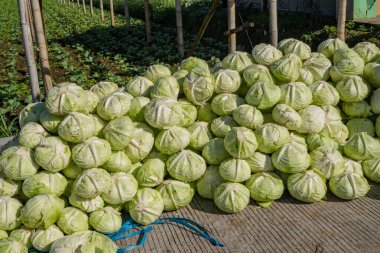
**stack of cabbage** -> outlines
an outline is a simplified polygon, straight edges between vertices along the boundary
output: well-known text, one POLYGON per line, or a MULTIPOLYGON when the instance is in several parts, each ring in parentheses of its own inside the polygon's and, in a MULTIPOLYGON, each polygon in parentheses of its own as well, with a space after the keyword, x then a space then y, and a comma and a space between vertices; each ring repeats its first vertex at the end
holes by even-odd
POLYGON ((0 227, 1 231, 0 252, 26 252, 26 248, 32 246, 41 251, 60 252, 90 252, 100 248, 105 252, 114 252, 117 246, 102 234, 117 232, 122 224, 121 209, 126 210, 137 223, 148 224, 159 218, 163 211, 176 210, 189 204, 196 192, 204 198, 213 199, 218 208, 227 213, 242 211, 248 204, 251 198, 264 208, 281 197, 286 187, 292 197, 305 202, 317 202, 325 197, 328 185, 333 194, 343 199, 354 199, 364 196, 370 188, 365 177, 380 183, 380 142, 375 136, 380 136, 380 118, 372 117, 380 113, 380 66, 379 49, 371 43, 361 42, 351 49, 339 39, 329 39, 318 46, 318 53, 312 53, 309 46, 293 38, 280 41, 278 49, 266 44, 258 44, 251 54, 240 52, 230 54, 210 70, 207 62, 194 57, 184 60, 176 72, 162 65, 151 65, 142 76, 134 77, 123 89, 110 82, 100 82, 87 91, 72 83, 63 83, 51 89, 44 103, 29 104, 20 114, 20 126, 19 145, 5 150, 0 157, 0 227))

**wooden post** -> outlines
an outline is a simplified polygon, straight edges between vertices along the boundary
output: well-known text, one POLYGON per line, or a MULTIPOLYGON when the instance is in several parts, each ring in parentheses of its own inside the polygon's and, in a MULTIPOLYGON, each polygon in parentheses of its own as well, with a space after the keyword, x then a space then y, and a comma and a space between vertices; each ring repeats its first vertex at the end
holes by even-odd
MULTIPOLYGON (((235 0, 228 0, 228 29, 229 31, 236 28, 236 22, 235 20, 236 16, 235 12, 236 8, 235 7, 235 0)), ((230 53, 236 51, 236 33, 232 33, 234 34, 230 34, 228 38, 229 46, 228 48, 229 52, 230 53)))
POLYGON ((93 2, 93 0, 90 0, 90 9, 91 17, 95 16, 94 15, 93 2))
POLYGON ((40 100, 40 92, 38 80, 38 76, 33 49, 33 46, 31 36, 30 24, 28 23, 27 14, 26 4, 25 0, 18 0, 20 20, 24 47, 25 52, 25 56, 28 68, 29 76, 29 83, 31 87, 31 90, 33 102, 36 102, 40 100))
POLYGON ((114 9, 113 0, 109 0, 110 8, 111 25, 113 27, 115 26, 114 11, 114 9))
POLYGON ((85 0, 82 0, 83 10, 83 11, 86 15, 86 5, 85 0))
POLYGON ((42 76, 45 88, 46 93, 50 90, 52 86, 52 82, 49 62, 48 57, 48 53, 47 49, 46 40, 43 27, 41 11, 39 3, 39 0, 31 0, 32 12, 33 10, 34 23, 36 32, 36 36, 39 49, 39 57, 41 62, 42 68, 42 76))
POLYGON ((104 17, 103 4, 103 0, 99 0, 100 8, 100 19, 102 23, 104 21, 104 17))
POLYGON ((125 13, 126 23, 126 27, 128 33, 131 29, 130 19, 129 8, 129 0, 124 0, 124 7, 125 13))
POLYGON ((345 41, 345 28, 346 16, 347 0, 339 0, 338 10, 338 14, 337 33, 337 38, 342 39, 340 40, 345 41))
POLYGON ((270 0, 270 9, 269 7, 270 15, 270 41, 273 46, 277 47, 278 39, 278 34, 277 15, 277 0, 270 0))
POLYGON ((183 30, 182 17, 181 4, 181 0, 177 0, 175 1, 176 15, 177 32, 178 48, 178 52, 181 58, 185 57, 184 56, 184 49, 183 30))
POLYGON ((149 43, 153 40, 152 39, 151 23, 150 16, 151 16, 150 11, 150 5, 149 0, 144 0, 145 19, 146 31, 146 38, 148 43, 149 43))

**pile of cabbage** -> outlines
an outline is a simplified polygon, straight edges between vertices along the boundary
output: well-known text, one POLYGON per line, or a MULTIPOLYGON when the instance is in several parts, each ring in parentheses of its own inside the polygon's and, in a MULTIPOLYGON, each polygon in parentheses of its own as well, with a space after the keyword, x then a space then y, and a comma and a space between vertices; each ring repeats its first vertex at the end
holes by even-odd
POLYGON ((380 73, 380 50, 372 43, 362 42, 351 48, 338 39, 328 39, 320 44, 317 52, 311 52, 309 45, 294 39, 284 39, 277 48, 266 44, 256 45, 251 53, 233 52, 211 68, 206 61, 193 57, 183 60, 178 68, 174 71, 163 65, 149 66, 144 75, 133 77, 124 88, 110 82, 101 82, 86 90, 73 83, 61 83, 50 90, 44 102, 29 104, 20 114, 19 120, 21 128, 17 145, 4 150, 0 158, 0 239, 0 252, 25 252, 31 247, 44 252, 115 252, 118 247, 105 235, 118 231, 122 224, 122 212, 126 212, 137 222, 144 225, 154 222, 165 211, 172 211, 189 205, 197 192, 201 197, 213 200, 218 208, 227 213, 235 213, 243 210, 252 200, 262 207, 267 207, 287 190, 294 199, 309 203, 324 200, 328 189, 339 198, 350 200, 365 196, 370 188, 368 180, 380 183, 380 142, 376 136, 380 136, 380 73))

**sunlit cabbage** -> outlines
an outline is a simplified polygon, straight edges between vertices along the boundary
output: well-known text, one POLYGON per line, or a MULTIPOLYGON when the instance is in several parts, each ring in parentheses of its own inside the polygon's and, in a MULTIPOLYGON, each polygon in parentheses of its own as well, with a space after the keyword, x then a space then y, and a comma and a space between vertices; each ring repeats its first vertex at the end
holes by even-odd
POLYGON ((177 210, 188 205, 191 201, 194 195, 194 189, 190 185, 190 184, 175 180, 164 180, 161 185, 157 187, 157 191, 159 192, 162 197, 164 205, 164 211, 170 211, 177 210))
POLYGON ((150 99, 146 97, 137 97, 132 100, 130 109, 128 113, 128 116, 135 122, 144 122, 145 120, 144 115, 144 111, 146 106, 150 101, 150 99))
POLYGON ((179 86, 179 94, 183 94, 184 93, 183 88, 183 83, 187 74, 188 74, 188 71, 186 70, 179 70, 172 74, 174 75, 172 75, 175 79, 176 77, 177 82, 179 86))
POLYGON ((147 157, 142 160, 142 162, 145 162, 150 159, 155 159, 157 158, 165 162, 166 162, 170 155, 164 154, 158 151, 157 149, 153 148, 147 157))
POLYGON ((119 89, 117 84, 112 82, 99 82, 91 87, 90 90, 91 91, 95 93, 98 97, 100 101, 101 100, 104 99, 102 98, 118 90, 119 89))
POLYGON ((147 225, 153 222, 158 219, 161 215, 164 209, 164 203, 160 193, 156 190, 149 188, 143 188, 138 190, 136 196, 129 202, 129 206, 128 210, 133 220, 143 225, 147 225))
POLYGON ((77 208, 73 207, 67 207, 63 209, 62 213, 58 219, 57 222, 58 227, 66 234, 70 235, 76 232, 87 230, 89 229, 89 223, 87 214, 81 210, 77 208))
POLYGON ((282 52, 275 47, 269 44, 260 43, 253 48, 252 53, 252 54, 254 61, 260 64, 265 65, 269 65, 276 60, 277 60, 283 56, 282 52))
POLYGON ((63 140, 58 137, 50 136, 42 139, 36 148, 34 154, 35 159, 36 163, 46 170, 53 172, 57 172, 62 170, 68 166, 70 162, 71 153, 69 145, 63 140))
POLYGON ((45 103, 46 109, 51 113, 57 115, 67 115, 68 113, 81 111, 88 106, 87 103, 87 95, 85 91, 79 86, 75 85, 66 86, 60 87, 56 86, 51 88, 48 93, 45 103))
POLYGON ((325 136, 322 134, 308 134, 307 139, 307 145, 309 149, 309 151, 312 151, 322 146, 334 148, 332 149, 338 149, 339 144, 334 140, 327 136, 325 136))
POLYGON ((311 91, 310 88, 303 83, 297 82, 291 82, 287 84, 285 84, 280 86, 281 94, 281 96, 278 102, 281 104, 286 104, 296 110, 299 110, 311 104, 313 100, 313 96, 311 91))
POLYGON ((95 137, 91 137, 83 142, 76 145, 72 148, 72 158, 75 163, 79 166, 83 168, 91 168, 98 167, 106 163, 111 155, 111 147, 108 141, 95 137))
POLYGON ((130 142, 127 147, 126 146, 125 152, 129 158, 132 163, 136 163, 144 159, 148 156, 154 145, 154 137, 153 130, 149 127, 146 124, 142 123, 135 122, 135 127, 132 140, 130 142))
POLYGON ((103 132, 104 138, 110 143, 112 150, 122 150, 126 148, 131 140, 133 136, 134 129, 134 125, 132 121, 129 117, 125 116, 114 119, 114 120, 111 121, 104 127, 103 132))
POLYGON ((380 114, 380 87, 372 92, 372 95, 370 99, 370 104, 372 112, 376 114, 380 114))
POLYGON ((84 169, 75 164, 72 160, 71 160, 67 166, 61 171, 66 178, 71 179, 75 179, 81 174, 84 169))
POLYGON ((344 172, 344 161, 343 157, 340 152, 333 147, 326 146, 322 146, 315 149, 310 153, 311 161, 311 169, 327 180, 328 180, 344 172))
POLYGON ((285 144, 289 142, 289 133, 288 129, 282 126, 276 124, 270 123, 266 123, 259 128, 255 131, 255 135, 258 143, 258 151, 259 151, 263 153, 272 153, 281 147, 285 144))
POLYGON ((245 103, 244 99, 234 94, 225 93, 215 96, 211 103, 211 107, 214 112, 218 115, 221 116, 225 116, 232 115, 233 111, 239 106, 245 103))
POLYGON ((127 83, 126 87, 126 91, 135 97, 141 97, 139 96, 145 97, 149 97, 150 95, 151 88, 152 88, 154 84, 148 79, 145 77, 139 76, 135 76, 127 83))
POLYGON ((35 155, 33 150, 20 146, 12 146, 4 151, 0 159, 0 169, 6 178, 13 180, 24 180, 33 175, 37 173, 39 166, 35 161, 34 157, 35 155))
POLYGON ((174 154, 167 160, 166 164, 167 170, 171 177, 184 182, 190 182, 194 181, 198 179, 205 173, 206 169, 206 162, 204 158, 196 153, 192 151, 188 150, 182 150, 180 153, 174 154))
POLYGON ((10 232, 9 237, 14 239, 22 243, 29 248, 33 247, 32 246, 31 242, 31 238, 35 231, 36 230, 32 229, 22 226, 22 227, 15 229, 10 232))
POLYGON ((301 133, 319 133, 324 128, 325 124, 325 114, 324 110, 317 106, 313 105, 310 105, 302 109, 298 112, 302 119, 302 123, 300 128, 297 131, 301 133))
POLYGON ((186 96, 189 101, 196 105, 200 105, 204 104, 212 97, 214 90, 215 84, 215 80, 212 74, 207 71, 203 69, 198 68, 194 68, 187 74, 184 80, 183 85, 183 89, 186 96))
POLYGON ((93 118, 85 114, 74 112, 66 116, 63 120, 58 127, 58 133, 61 138, 69 142, 78 143, 83 141, 87 139, 93 135, 95 131, 95 126, 93 118))
POLYGON ((157 64, 153 65, 152 65, 147 68, 144 74, 144 76, 148 79, 153 83, 155 83, 157 82, 159 78, 169 76, 171 76, 171 72, 169 68, 163 65, 157 64))
POLYGON ((364 67, 364 61, 356 52, 351 49, 347 48, 341 48, 336 51, 334 55, 334 61, 333 59, 334 65, 330 69, 330 75, 333 81, 336 83, 351 75, 362 75, 364 67))
POLYGON ((273 171, 274 169, 270 156, 259 152, 255 152, 253 155, 245 159, 248 163, 250 167, 252 173, 267 172, 273 171))
POLYGON ((243 77, 246 84, 250 87, 256 83, 261 82, 272 84, 275 84, 275 81, 271 74, 270 70, 265 66, 263 65, 254 64, 244 69, 243 73, 243 77))
POLYGON ((123 151, 116 151, 111 153, 111 155, 106 163, 102 165, 102 169, 103 168, 109 172, 113 173, 118 172, 122 172, 129 173, 131 172, 132 164, 129 158, 125 152, 123 151))
POLYGON ((301 68, 299 71, 299 78, 295 81, 305 83, 307 85, 311 85, 314 81, 314 77, 311 71, 305 68, 301 68))
POLYGON ((97 114, 103 119, 108 121, 127 114, 129 112, 133 98, 133 96, 126 92, 121 91, 117 91, 112 93, 111 93, 101 99, 97 107, 97 114))
POLYGON ((22 209, 20 218, 22 223, 27 227, 32 228, 42 227, 47 228, 56 222, 61 214, 64 208, 64 204, 65 204, 63 200, 53 195, 45 194, 41 194, 35 196, 27 201, 25 205, 22 209))
POLYGON ((280 99, 281 95, 281 91, 279 87, 273 84, 261 82, 257 83, 255 83, 249 90, 246 95, 245 99, 247 103, 253 106, 255 106, 259 109, 266 109, 270 108, 276 104, 280 99))
POLYGON ((225 69, 231 69, 240 72, 242 71, 249 66, 253 64, 253 60, 252 56, 248 53, 246 52, 236 51, 228 54, 222 61, 222 68, 225 69))
POLYGON ((307 148, 308 148, 306 140, 307 136, 308 135, 296 132, 290 132, 289 135, 289 142, 294 142, 302 145, 306 147, 307 148))
POLYGON ((169 76, 165 76, 167 77, 162 77, 157 80, 157 81, 151 89, 150 93, 150 97, 151 99, 162 98, 177 98, 179 93, 179 85, 175 77, 169 76))
POLYGON ((261 172, 251 176, 246 182, 245 185, 250 191, 250 197, 258 203, 262 207, 267 207, 275 200, 279 199, 282 195, 284 191, 284 184, 281 178, 274 173, 269 172, 261 172))
POLYGON ((365 176, 371 180, 375 182, 380 183, 380 157, 376 157, 368 159, 362 161, 362 166, 365 176))
POLYGON ((74 192, 81 197, 86 198, 94 198, 99 195, 108 191, 112 186, 112 179, 110 175, 106 170, 97 168, 93 168, 84 171, 75 181, 73 187, 73 192, 74 192))
POLYGON ((298 80, 299 76, 299 70, 302 66, 302 62, 301 60, 297 55, 293 54, 288 54, 273 62, 269 67, 272 74, 278 81, 283 82, 292 82, 298 80))
POLYGON ((289 106, 285 104, 277 104, 274 108, 272 112, 272 116, 274 121, 280 125, 285 126, 287 129, 292 130, 296 130, 300 128, 302 123, 302 119, 298 112, 289 106))
POLYGON ((181 70, 185 70, 190 71, 195 68, 200 68, 209 71, 209 68, 207 63, 205 60, 195 57, 189 57, 181 61, 180 68, 181 70))
POLYGON ((246 181, 251 175, 251 171, 250 166, 248 162, 241 159, 231 158, 222 162, 219 167, 219 172, 223 179, 230 182, 234 182, 238 183, 246 181))
POLYGON ((202 150, 205 144, 213 138, 213 135, 211 131, 208 123, 206 122, 198 121, 200 122, 195 122, 191 125, 187 129, 190 134, 190 142, 189 146, 194 149, 198 150, 202 150))
POLYGON ((324 179, 316 173, 311 170, 307 170, 309 171, 297 173, 289 176, 287 182, 287 187, 289 191, 291 196, 301 201, 309 203, 318 202, 322 200, 326 196, 327 188, 326 183, 324 179))
POLYGON ((14 181, 5 177, 4 176, 4 175, 0 173, 0 196, 6 196, 11 197, 15 195, 19 192, 20 188, 20 184, 16 181, 14 181))
POLYGON ((185 127, 187 127, 196 121, 197 117, 197 110, 195 106, 186 100, 185 99, 181 99, 177 101, 181 106, 183 114, 182 115, 182 119, 180 123, 180 126, 185 127))
POLYGON ((327 123, 337 121, 341 121, 342 119, 341 112, 339 108, 334 106, 328 105, 326 106, 321 106, 325 113, 325 122, 327 123))
POLYGON ((5 253, 28 253, 28 249, 24 244, 13 238, 8 238, 10 237, 6 238, 0 239, 0 252, 5 253))
POLYGON ((197 112, 197 119, 200 121, 202 121, 210 123, 215 119, 218 118, 218 115, 217 115, 213 112, 211 108, 211 104, 207 103, 204 104, 199 106, 198 105, 197 112))
POLYGON ((225 117, 220 117, 212 121, 211 126, 211 130, 216 137, 223 137, 231 130, 235 127, 238 127, 238 124, 234 121, 232 117, 228 116, 223 116, 225 117))
POLYGON ((161 152, 165 154, 169 154, 169 155, 177 152, 185 148, 189 145, 190 141, 190 134, 187 130, 186 128, 178 127, 174 126, 174 127, 164 130, 160 131, 155 140, 155 147, 161 152))
POLYGON ((21 211, 23 207, 19 200, 5 196, 1 196, 3 197, 0 197, 0 229, 3 230, 11 230, 15 229, 20 226, 21 223, 20 218, 21 211))
POLYGON ((42 139, 48 135, 48 134, 45 130, 40 124, 33 122, 29 122, 22 128, 19 134, 19 138, 18 140, 20 144, 21 145, 25 147, 31 148, 35 148, 41 140, 42 139))
MULTIPOLYGON (((145 161, 142 166, 137 169, 134 173, 135 176, 138 184, 141 187, 155 187, 159 185, 163 182, 165 175, 165 163, 161 160, 158 158, 153 158, 145 161)), ((137 189, 137 183, 136 185, 136 191, 137 189)))
POLYGON ((104 207, 104 203, 103 199, 99 196, 90 199, 81 197, 75 193, 74 193, 70 195, 69 200, 70 205, 71 205, 84 211, 88 213, 92 212, 100 208, 104 207))
POLYGON ((352 159, 357 160, 363 160, 370 159, 376 157, 380 155, 380 142, 366 133, 367 132, 361 132, 353 135, 347 142, 344 146, 344 151, 345 155, 352 159))
POLYGON ((355 133, 364 132, 373 137, 375 136, 375 126, 371 120, 367 118, 352 118, 354 119, 350 119, 346 124, 347 127, 349 131, 349 138, 355 134, 355 133))
POLYGON ((350 117, 367 117, 372 115, 371 108, 371 106, 364 100, 362 101, 361 101, 353 103, 349 103, 343 102, 342 105, 342 109, 345 114, 350 117))
POLYGON ((138 183, 133 175, 122 172, 119 172, 111 174, 111 187, 107 191, 103 192, 101 196, 106 203, 114 205, 121 204, 132 199, 135 195, 137 191, 138 187, 138 183))
POLYGON ((320 133, 323 136, 329 137, 330 138, 337 142, 338 144, 343 145, 347 139, 349 135, 349 131, 346 125, 345 125, 340 121, 333 121, 329 122, 326 122, 324 127, 320 133))
MULTIPOLYGON (((0 240, 4 238, 7 238, 8 237, 8 233, 6 231, 2 230, 0 230, 0 240)), ((15 231, 14 229, 12 232, 15 231)))
POLYGON ((208 164, 213 165, 218 165, 221 163, 226 159, 230 157, 229 153, 226 150, 224 146, 224 139, 222 138, 215 138, 206 143, 203 148, 202 153, 203 158, 205 159, 208 164))
MULTIPOLYGON (((329 70, 332 65, 332 64, 328 58, 322 57, 313 57, 308 59, 304 62, 304 69, 308 71, 312 74, 314 83, 316 81, 327 81, 330 77, 329 70)), ((301 76, 301 71, 300 74, 301 76)))
POLYGON ((58 197, 63 194, 67 186, 67 181, 65 177, 58 173, 43 172, 39 172, 25 180, 22 185, 22 190, 25 195, 29 198, 31 198, 39 194, 50 194, 54 195, 58 197))
POLYGON ((364 61, 366 63, 372 62, 379 58, 380 54, 380 50, 374 43, 368 42, 359 42, 358 45, 357 43, 353 49, 353 50, 357 52, 364 61))
POLYGON ((152 100, 147 104, 144 112, 144 116, 147 123, 152 126, 159 129, 169 128, 173 126, 178 125, 181 121, 183 116, 182 115, 183 111, 181 106, 176 100, 169 98, 160 98, 152 100))
POLYGON ((232 93, 236 92, 239 88, 241 84, 241 79, 239 73, 239 72, 233 70, 227 69, 223 69, 219 70, 213 74, 215 79, 215 93, 219 94, 222 93, 232 93))
POLYGON ((340 99, 340 96, 337 90, 330 83, 323 81, 317 81, 310 85, 309 87, 312 93, 313 99, 313 100, 312 104, 321 106, 328 105, 337 105, 340 99))
POLYGON ((358 102, 363 100, 368 97, 371 91, 371 89, 367 82, 360 77, 358 76, 349 76, 338 83, 337 82, 336 88, 340 95, 341 100, 345 102, 358 102))
POLYGON ((113 208, 111 207, 105 207, 100 209, 96 210, 89 215, 89 222, 91 226, 95 230, 99 232, 108 234, 117 232, 121 228, 122 222, 122 218, 120 213, 113 208))
POLYGON ((363 73, 364 77, 364 79, 368 81, 373 87, 379 88, 380 86, 380 61, 376 61, 378 62, 369 63, 366 65, 365 65, 363 73))
POLYGON ((49 251, 52 244, 58 239, 64 237, 64 233, 55 225, 53 225, 47 228, 38 228, 33 235, 31 239, 32 244, 35 249, 43 252, 47 252, 49 251))
POLYGON ((227 182, 220 185, 215 189, 214 198, 214 202, 219 209, 227 213, 236 213, 242 211, 249 203, 250 197, 250 193, 249 189, 242 184, 238 183, 233 183, 227 182))
POLYGON ((24 107, 22 111, 20 112, 19 117, 19 124, 21 128, 25 126, 24 125, 30 122, 34 122, 38 124, 41 113, 46 110, 45 105, 43 102, 37 102, 35 103, 31 103, 24 107))
POLYGON ((370 187, 367 181, 364 176, 353 172, 347 172, 338 175, 332 178, 329 182, 329 187, 332 193, 338 197, 342 199, 347 199, 349 200, 364 197, 370 189, 370 187))
POLYGON ((196 185, 198 194, 203 198, 212 199, 214 198, 214 193, 216 188, 221 184, 225 182, 225 181, 220 174, 218 166, 208 166, 205 173, 200 179, 199 178, 196 185))
POLYGON ((281 148, 274 152, 271 158, 273 164, 275 168, 285 173, 296 173, 304 171, 309 167, 310 163, 310 157, 307 151, 307 147, 299 143, 295 142, 291 142, 282 146, 281 148))
POLYGON ((235 127, 225 135, 224 144, 225 148, 230 155, 236 158, 242 159, 250 157, 254 153, 258 147, 258 143, 255 135, 253 131, 247 128, 243 127, 235 127))
POLYGON ((363 176, 363 169, 361 163, 350 159, 345 157, 344 158, 344 173, 356 173, 363 176))
POLYGON ((327 57, 332 59, 332 58, 334 55, 335 51, 341 48, 348 48, 348 45, 343 41, 337 38, 333 39, 328 39, 319 44, 318 49, 318 53, 322 53, 327 57))
POLYGON ((281 50, 284 55, 293 54, 297 55, 301 60, 304 60, 310 58, 311 50, 311 49, 308 45, 301 41, 291 38, 287 38, 289 39, 284 39, 279 42, 278 45, 278 49, 281 50))
POLYGON ((63 116, 60 116, 49 113, 49 111, 45 109, 45 110, 42 111, 39 117, 39 120, 42 126, 48 131, 52 133, 58 133, 58 127, 64 118, 63 116))
POLYGON ((241 126, 252 129, 253 130, 259 127, 263 124, 264 121, 263 116, 260 110, 256 109, 256 107, 247 104, 243 104, 236 108, 233 113, 233 119, 241 126))
POLYGON ((103 130, 107 123, 105 123, 107 122, 98 116, 99 115, 93 114, 89 114, 88 116, 92 118, 94 123, 94 131, 93 135, 99 137, 99 138, 103 138, 103 130))
POLYGON ((99 99, 96 93, 92 92, 88 90, 84 90, 84 91, 86 95, 86 106, 79 111, 86 114, 93 113, 97 112, 96 111, 97 106, 99 102, 99 99))

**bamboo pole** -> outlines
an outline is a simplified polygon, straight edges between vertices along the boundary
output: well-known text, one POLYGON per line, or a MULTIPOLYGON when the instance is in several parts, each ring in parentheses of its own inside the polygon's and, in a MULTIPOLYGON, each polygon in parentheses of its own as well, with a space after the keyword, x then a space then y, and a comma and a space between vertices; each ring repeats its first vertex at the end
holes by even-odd
POLYGON ((148 43, 149 43, 153 40, 152 39, 151 23, 150 16, 151 16, 150 11, 150 5, 149 0, 144 0, 145 19, 146 31, 146 38, 148 43))
POLYGON ((82 0, 83 10, 84 14, 86 14, 87 13, 86 9, 86 5, 85 0, 82 0))
POLYGON ((39 49, 39 57, 41 62, 42 68, 41 67, 42 72, 42 76, 45 88, 46 94, 52 87, 52 82, 49 62, 48 58, 48 54, 46 40, 43 27, 41 11, 39 3, 39 0, 31 0, 32 12, 33 12, 34 22, 36 33, 37 42, 39 49))
POLYGON ((185 57, 184 56, 184 47, 183 30, 182 15, 181 4, 181 0, 176 0, 175 2, 176 12, 176 16, 177 32, 178 48, 178 52, 181 58, 185 57))
POLYGON ((32 41, 34 44, 36 41, 35 32, 33 24, 34 24, 33 17, 31 10, 30 0, 25 0, 26 4, 26 9, 27 9, 26 13, 28 22, 30 26, 32 41))
POLYGON ((346 16, 347 0, 339 0, 338 10, 338 14, 337 31, 337 38, 342 39, 340 40, 345 41, 345 28, 346 16))
POLYGON ((90 9, 91 17, 95 16, 94 15, 93 2, 93 0, 90 0, 90 9))
MULTIPOLYGON (((236 19, 236 13, 235 0, 228 0, 228 29, 229 31, 236 28, 236 22, 235 17, 236 19)), ((236 33, 233 33, 228 36, 228 48, 229 52, 233 52, 236 51, 236 33)))
POLYGON ((100 19, 102 23, 104 20, 104 15, 103 4, 103 0, 99 0, 100 8, 100 19))
POLYGON ((127 32, 131 31, 130 15, 129 12, 129 0, 124 0, 124 8, 125 12, 126 24, 126 28, 127 32))
POLYGON ((114 11, 114 9, 113 0, 109 0, 110 8, 111 25, 113 27, 115 26, 114 11))
POLYGON ((26 4, 25 0, 18 0, 20 20, 24 47, 25 52, 25 56, 28 68, 29 76, 29 83, 31 87, 32 98, 34 102, 40 101, 40 92, 38 80, 38 76, 33 49, 31 34, 30 24, 28 22, 27 16, 26 4))
POLYGON ((278 34, 277 15, 277 0, 270 0, 270 9, 269 7, 270 13, 270 41, 273 46, 277 47, 278 39, 278 34))
POLYGON ((77 7, 80 7, 80 0, 77 0, 77 7))

